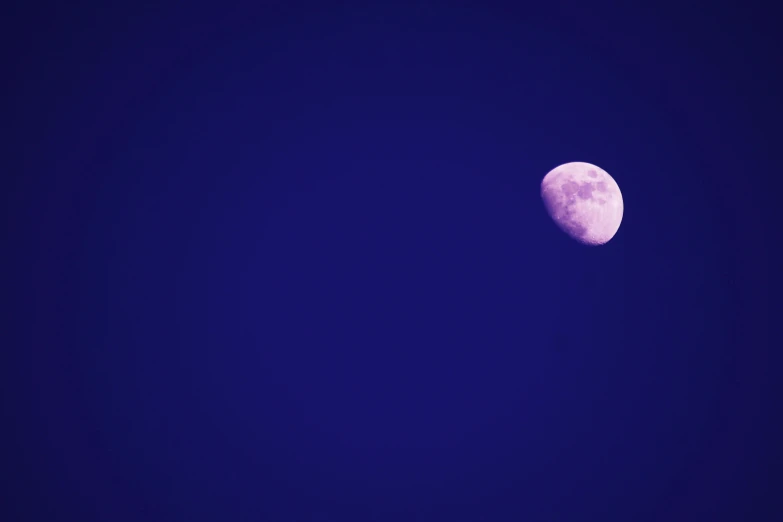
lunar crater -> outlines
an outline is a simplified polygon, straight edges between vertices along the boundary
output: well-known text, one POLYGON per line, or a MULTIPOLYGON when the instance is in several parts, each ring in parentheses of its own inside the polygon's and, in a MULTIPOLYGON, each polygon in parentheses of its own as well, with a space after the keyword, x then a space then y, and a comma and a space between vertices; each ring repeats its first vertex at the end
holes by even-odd
POLYGON ((592 183, 585 183, 580 186, 578 193, 579 197, 583 199, 592 199, 592 194, 593 188, 592 183))
POLYGON ((576 193, 579 189, 579 185, 576 183, 572 181, 568 181, 568 182, 562 185, 562 192, 568 196, 572 196, 571 195, 576 193))

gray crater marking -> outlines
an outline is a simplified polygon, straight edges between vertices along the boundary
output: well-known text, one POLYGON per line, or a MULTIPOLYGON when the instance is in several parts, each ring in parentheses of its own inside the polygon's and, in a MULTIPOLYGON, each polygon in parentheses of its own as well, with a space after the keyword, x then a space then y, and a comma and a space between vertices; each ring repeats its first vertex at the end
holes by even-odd
POLYGON ((579 197, 586 200, 588 199, 592 199, 592 195, 593 187, 592 183, 587 182, 581 185, 578 192, 579 197))
POLYGON ((562 192, 567 196, 571 196, 575 194, 579 190, 579 186, 576 182, 572 181, 568 181, 561 186, 562 192))

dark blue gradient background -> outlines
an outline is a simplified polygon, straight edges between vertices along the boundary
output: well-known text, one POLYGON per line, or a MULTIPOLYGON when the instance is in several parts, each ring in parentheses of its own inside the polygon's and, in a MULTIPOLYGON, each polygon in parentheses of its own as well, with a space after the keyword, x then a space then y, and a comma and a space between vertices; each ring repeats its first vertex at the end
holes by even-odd
POLYGON ((540 5, 440 2, 410 4, 272 3, 74 5, 65 2, 12 7, 4 39, 11 164, 3 180, 10 329, 4 390, 6 449, 3 520, 154 521, 773 521, 780 512, 773 391, 772 258, 781 229, 772 226, 780 93, 772 13, 722 5, 692 9, 581 2, 540 5), (626 216, 616 237, 603 248, 581 247, 550 223, 539 197, 539 181, 551 168, 571 160, 595 163, 613 175, 623 191, 626 216))

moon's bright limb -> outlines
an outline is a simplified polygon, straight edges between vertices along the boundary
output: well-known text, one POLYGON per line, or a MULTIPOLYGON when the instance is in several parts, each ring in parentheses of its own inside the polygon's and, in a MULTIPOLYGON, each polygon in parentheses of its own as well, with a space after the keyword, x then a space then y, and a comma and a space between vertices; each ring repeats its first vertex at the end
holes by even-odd
POLYGON ((571 162, 559 166, 551 170, 541 181, 541 195, 549 215, 562 230, 576 240, 588 245, 599 245, 607 243, 616 233, 622 220, 623 212, 623 201, 619 187, 613 178, 602 169, 592 164, 581 162, 571 162))

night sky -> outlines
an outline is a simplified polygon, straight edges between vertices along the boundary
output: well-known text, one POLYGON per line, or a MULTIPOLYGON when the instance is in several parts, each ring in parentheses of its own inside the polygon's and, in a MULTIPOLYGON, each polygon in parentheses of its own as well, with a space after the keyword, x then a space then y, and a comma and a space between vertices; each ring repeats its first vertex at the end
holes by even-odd
POLYGON ((19 3, 4 13, 5 157, 2 187, 5 328, 2 432, 6 438, 0 508, 6 521, 519 522, 781 521, 779 405, 774 399, 780 356, 773 352, 773 272, 780 238, 773 180, 780 177, 780 39, 773 14, 744 1, 695 7, 587 2, 227 2, 19 3), (557 229, 542 204, 539 183, 550 169, 573 160, 594 163, 612 175, 622 190, 626 210, 619 232, 604 246, 584 246, 557 229))

